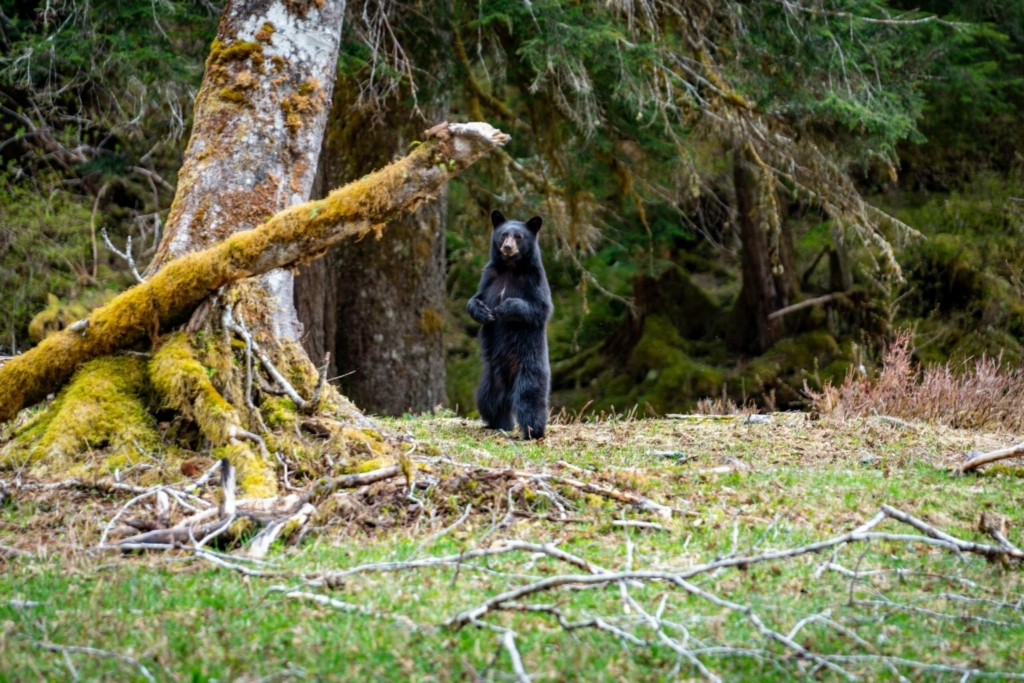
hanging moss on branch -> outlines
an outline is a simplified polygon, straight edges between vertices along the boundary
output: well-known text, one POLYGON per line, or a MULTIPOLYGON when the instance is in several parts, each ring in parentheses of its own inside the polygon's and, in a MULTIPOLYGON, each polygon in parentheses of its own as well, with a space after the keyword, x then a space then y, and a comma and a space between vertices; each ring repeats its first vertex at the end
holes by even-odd
POLYGON ((349 237, 361 237, 372 231, 380 233, 392 218, 432 198, 444 184, 487 152, 508 141, 509 137, 485 123, 443 124, 429 131, 431 139, 407 157, 331 193, 326 199, 302 203, 280 212, 257 229, 236 233, 213 247, 172 260, 146 282, 134 286, 91 314, 85 322, 53 335, 32 350, 7 362, 0 370, 0 422, 12 419, 21 408, 35 404, 62 387, 85 362, 159 337, 160 333, 182 323, 206 298, 225 285, 278 268, 291 267, 319 256, 331 245, 349 237))

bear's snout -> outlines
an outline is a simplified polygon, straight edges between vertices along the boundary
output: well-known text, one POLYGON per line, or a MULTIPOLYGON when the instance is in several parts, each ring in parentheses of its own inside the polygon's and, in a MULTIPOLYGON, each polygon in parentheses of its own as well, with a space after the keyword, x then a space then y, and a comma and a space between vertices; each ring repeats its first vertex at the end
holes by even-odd
POLYGON ((501 246, 501 253, 507 257, 514 256, 518 253, 518 247, 513 236, 507 236, 504 240, 501 246))

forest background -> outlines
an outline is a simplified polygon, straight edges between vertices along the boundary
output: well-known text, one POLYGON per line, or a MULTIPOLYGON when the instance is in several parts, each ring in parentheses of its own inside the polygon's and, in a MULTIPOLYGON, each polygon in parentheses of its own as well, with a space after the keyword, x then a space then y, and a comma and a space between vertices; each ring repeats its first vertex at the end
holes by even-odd
MULTIPOLYGON (((464 312, 487 256, 490 209, 545 218, 542 240, 557 311, 550 328, 554 410, 680 412, 706 397, 781 409, 802 406, 805 390, 871 366, 898 329, 912 330, 917 360, 934 363, 990 355, 1016 367, 1024 355, 1024 260, 1015 247, 1024 230, 1024 171, 1018 113, 1024 98, 1024 2, 703 2, 675 14, 671 2, 349 2, 334 101, 320 162, 318 193, 371 172, 418 144, 425 129, 442 120, 487 120, 512 134, 513 142, 451 183, 439 200, 389 229, 382 240, 340 246, 302 271, 296 289, 311 357, 332 353, 330 374, 360 407, 375 413, 427 412, 441 405, 469 414, 479 367, 474 324, 464 312)), ((103 243, 130 250, 141 270, 154 254, 171 201, 219 8, 215 3, 138 0, 49 3, 0 2, 0 356, 18 354, 135 282, 127 264, 103 243)))

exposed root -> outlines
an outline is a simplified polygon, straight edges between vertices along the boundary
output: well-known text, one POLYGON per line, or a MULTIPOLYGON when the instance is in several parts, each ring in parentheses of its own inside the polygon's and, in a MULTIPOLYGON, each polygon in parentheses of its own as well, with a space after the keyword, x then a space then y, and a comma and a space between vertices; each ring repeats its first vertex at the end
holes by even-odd
MULTIPOLYGON (((236 321, 233 314, 232 305, 225 306, 223 321, 226 329, 240 336, 246 344, 246 349, 256 354, 264 368, 278 386, 293 402, 300 410, 307 411, 307 401, 301 397, 297 391, 271 361, 267 353, 254 341, 243 323, 236 321)), ((247 394, 251 389, 251 384, 247 383, 247 394)), ((246 400, 251 402, 251 398, 247 395, 246 400)))
POLYGON ((403 449, 399 441, 386 439, 351 403, 325 382, 325 372, 318 372, 297 344, 269 338, 257 340, 251 329, 266 329, 264 295, 249 284, 224 289, 214 297, 196 328, 167 335, 148 361, 143 355, 98 359, 87 364, 55 401, 32 418, 27 413, 1 433, 0 467, 20 471, 28 464, 30 476, 90 478, 126 474, 142 467, 148 484, 166 484, 198 457, 228 458, 237 470, 241 491, 251 497, 274 497, 278 492, 278 469, 284 472, 286 490, 296 490, 290 478, 301 484, 340 472, 389 466, 401 457, 403 449))
POLYGON ((238 413, 214 386, 206 369, 199 361, 188 338, 182 331, 171 335, 160 349, 155 353, 150 365, 153 384, 165 407, 174 409, 195 422, 203 435, 214 445, 217 457, 227 457, 238 470, 243 489, 246 493, 256 496, 267 496, 276 494, 276 478, 266 455, 266 447, 262 439, 246 429, 238 413), (257 442, 262 453, 256 454, 246 441, 257 442))
POLYGON ((248 444, 238 440, 233 436, 234 442, 214 451, 215 457, 226 458, 237 468, 239 484, 242 490, 246 495, 257 498, 267 498, 275 495, 278 491, 277 480, 274 469, 268 459, 253 450, 248 444))
POLYGON ((230 440, 234 431, 242 429, 239 416, 232 406, 213 385, 206 369, 199 361, 187 336, 179 332, 169 336, 150 362, 151 375, 154 387, 164 407, 173 409, 195 422, 204 436, 216 446, 226 445, 230 440))

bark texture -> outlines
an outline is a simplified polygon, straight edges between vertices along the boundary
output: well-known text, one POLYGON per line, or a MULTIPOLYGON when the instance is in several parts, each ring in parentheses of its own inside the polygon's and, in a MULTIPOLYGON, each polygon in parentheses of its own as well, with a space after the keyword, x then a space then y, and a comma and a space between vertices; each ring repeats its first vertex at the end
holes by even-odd
POLYGON ((327 370, 329 378, 336 378, 341 374, 338 370, 336 347, 336 340, 338 332, 338 309, 335 282, 335 268, 334 249, 327 252, 324 256, 298 268, 296 279, 295 303, 299 319, 304 329, 302 345, 309 357, 319 365, 325 357, 327 353, 331 354, 327 370))
POLYGON ((772 321, 767 316, 786 305, 786 286, 780 287, 773 272, 769 246, 769 237, 762 211, 761 192, 774 192, 771 188, 762 187, 757 165, 746 150, 737 150, 734 159, 734 184, 741 243, 742 288, 735 313, 735 345, 751 353, 761 354, 775 342, 777 332, 772 321))
POLYGON ((0 370, 0 421, 11 419, 22 407, 38 402, 64 385, 84 362, 157 337, 161 331, 184 321, 209 295, 227 284, 315 258, 343 239, 382 232, 391 219, 437 196, 446 182, 496 146, 505 144, 509 137, 485 123, 444 124, 431 130, 432 139, 416 148, 408 157, 331 193, 326 199, 308 202, 285 209, 255 229, 235 233, 204 251, 190 253, 170 261, 145 282, 124 292, 102 308, 96 309, 82 325, 76 324, 48 338, 28 352, 8 361, 0 370))
MULTIPOLYGON (((443 336, 445 257, 446 193, 443 189, 436 200, 392 221, 380 240, 347 241, 332 249, 330 267, 301 273, 297 283, 297 299, 314 305, 300 305, 300 318, 309 331, 304 344, 315 360, 323 339, 335 362, 344 393, 365 411, 392 415, 430 411, 445 400, 445 365, 443 336), (335 311, 321 319, 302 316, 320 300, 334 298, 335 311)), ((331 120, 343 123, 328 130, 320 162, 326 182, 332 186, 384 166, 422 136, 422 126, 393 113, 383 122, 375 121, 348 106, 348 97, 337 98, 331 120)), ((435 113, 443 119, 444 106, 435 113)))
POLYGON ((416 213, 393 222, 379 245, 365 241, 340 246, 336 255, 337 318, 346 322, 339 327, 336 342, 340 373, 354 373, 342 379, 342 390, 360 407, 371 412, 392 415, 427 412, 445 401, 446 380, 443 341, 445 253, 446 197, 443 190, 437 201, 420 208, 416 213))
MULTIPOLYGON (((163 240, 147 272, 153 274, 174 258, 210 247, 237 231, 254 228, 285 208, 309 199, 332 94, 345 1, 296 2, 292 0, 232 0, 225 6, 207 65, 203 85, 196 99, 194 125, 163 240)), ((269 314, 275 338, 296 339, 302 331, 293 304, 293 275, 286 271, 272 271, 262 276, 261 283, 273 304, 269 314)))

